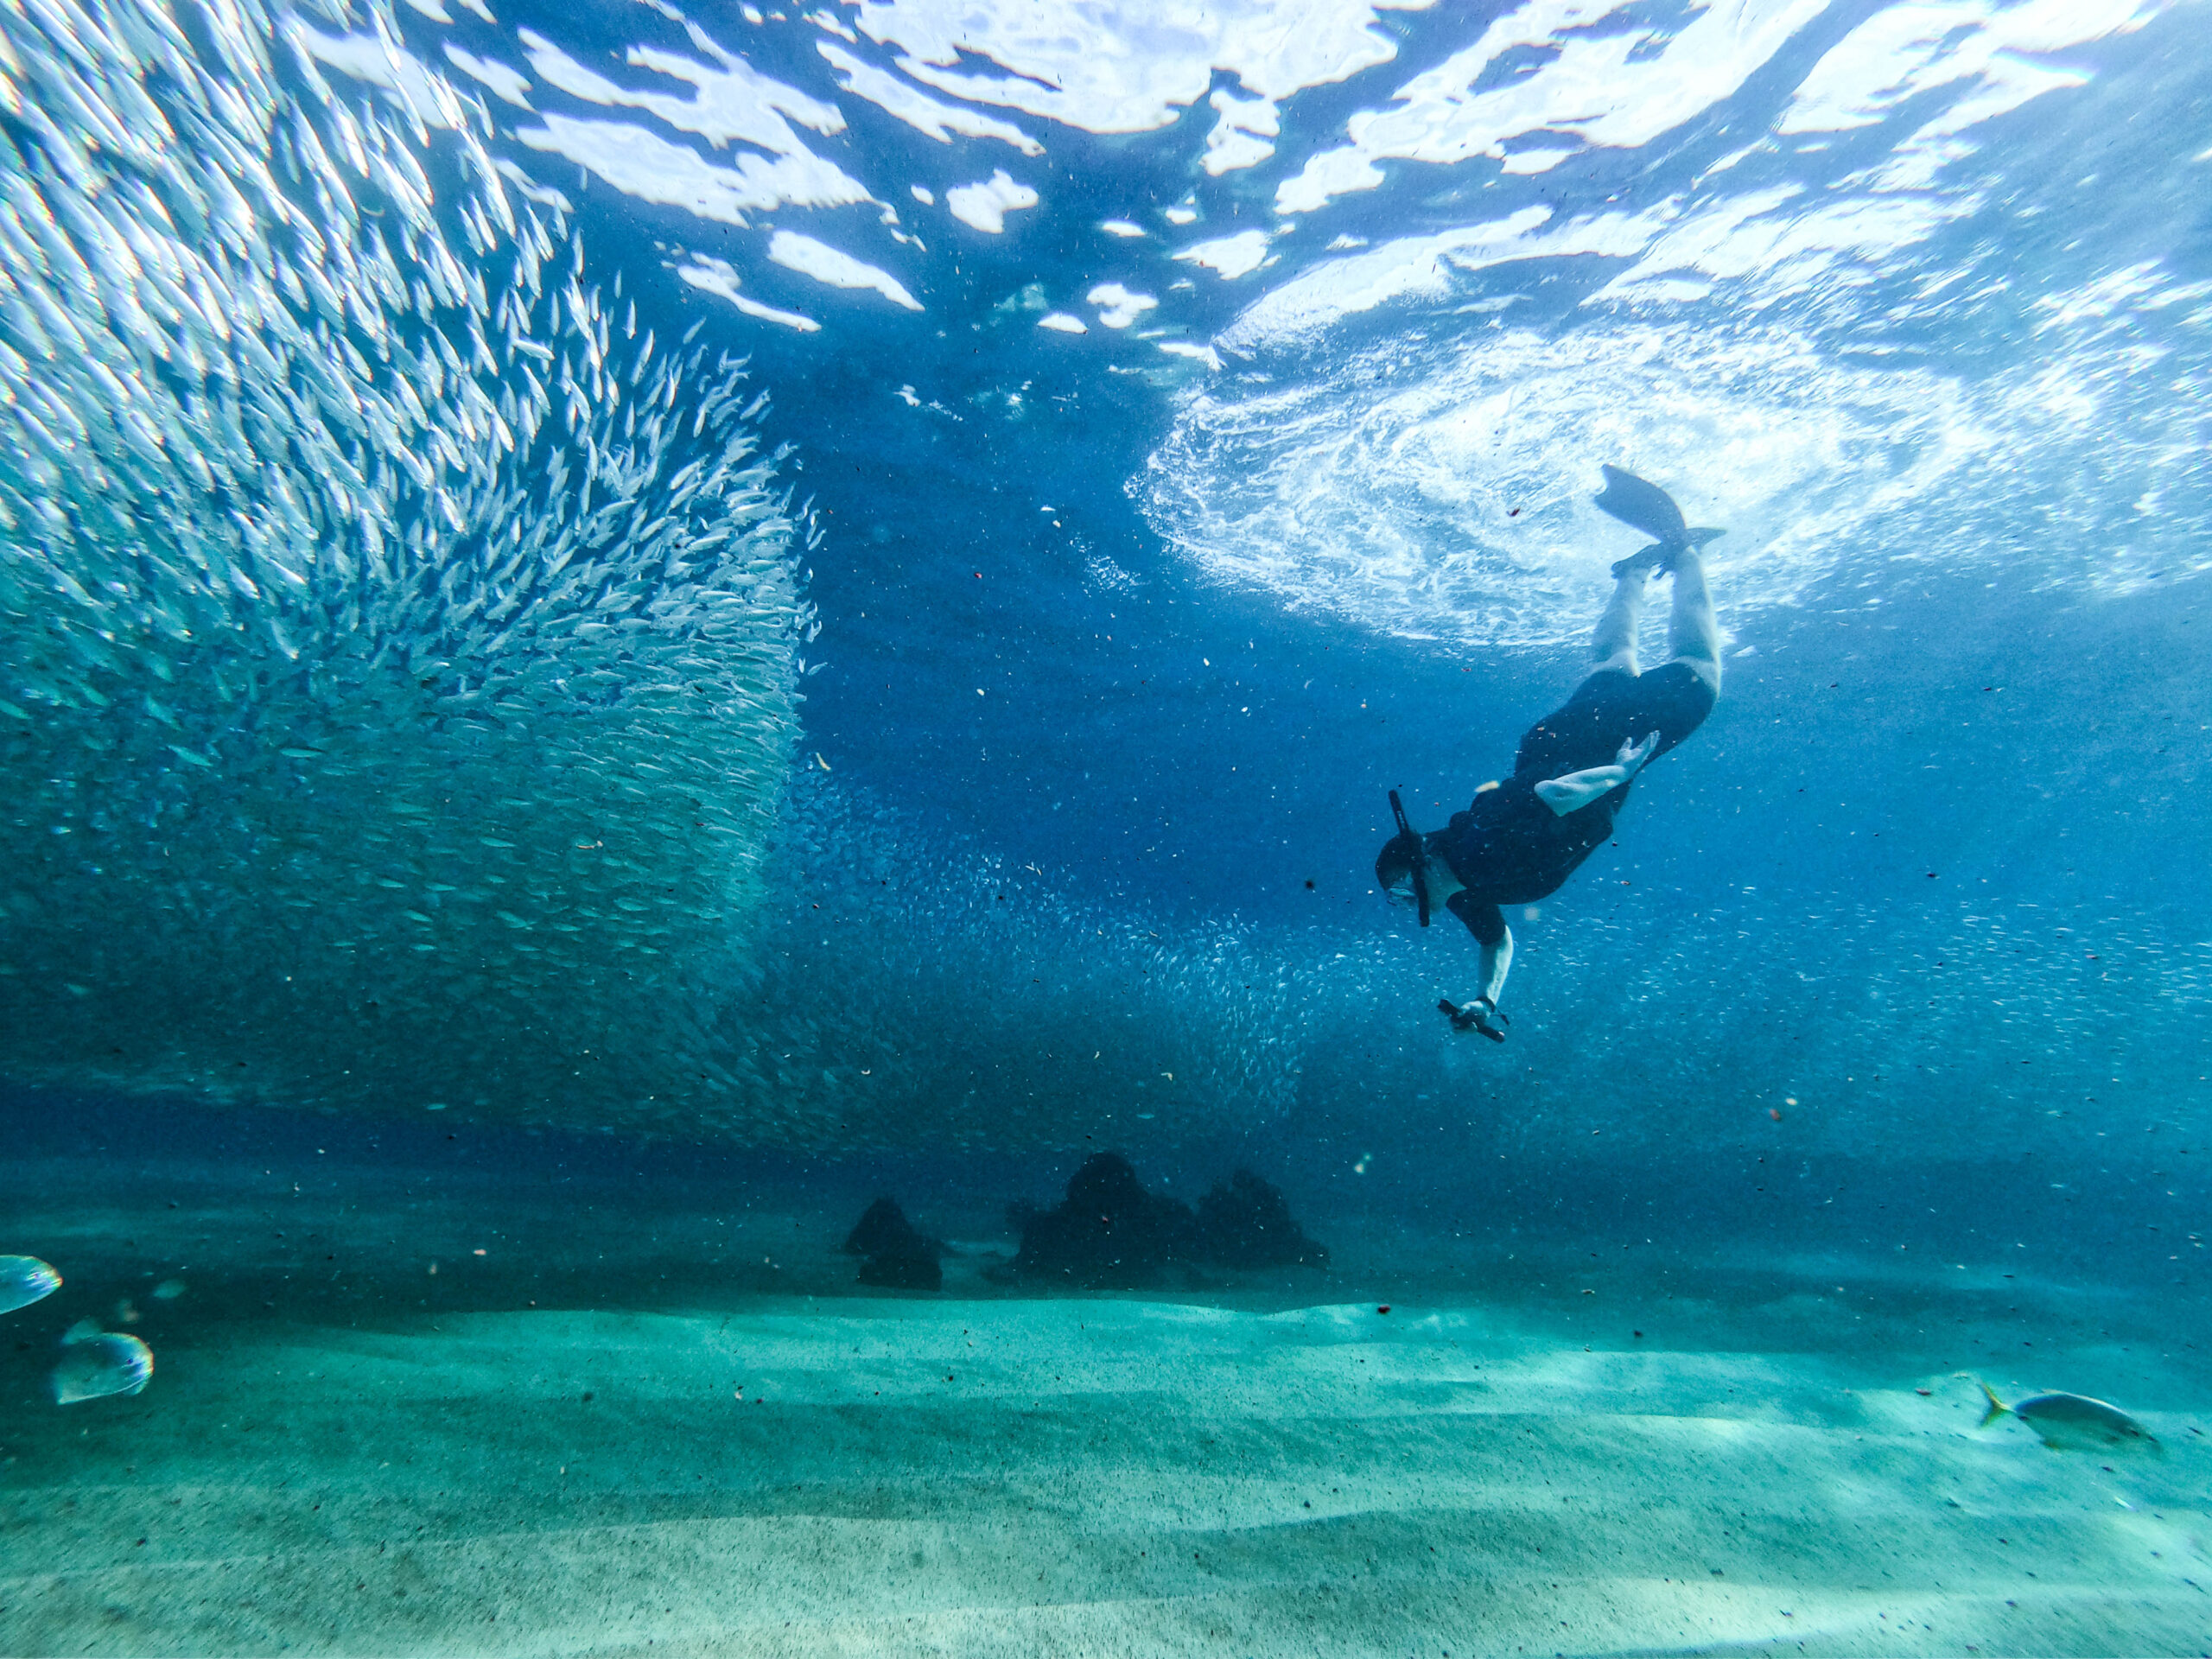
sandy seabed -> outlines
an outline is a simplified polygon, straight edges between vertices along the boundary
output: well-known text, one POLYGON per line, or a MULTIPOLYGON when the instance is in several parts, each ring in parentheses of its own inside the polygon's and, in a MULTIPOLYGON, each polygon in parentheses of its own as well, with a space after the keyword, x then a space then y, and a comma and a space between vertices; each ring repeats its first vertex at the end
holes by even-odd
POLYGON ((2148 1412, 2163 1457, 2054 1453, 2014 1423, 1978 1433, 1973 1384, 1947 1376, 1884 1380, 1803 1355, 1573 1345, 1469 1307, 1319 1305, 1268 1313, 1142 1300, 860 1301, 757 1298, 726 1312, 600 1313, 563 1309, 436 1315, 411 1330, 284 1329, 182 1351, 144 1395, 48 1414, 14 1440, 1 1498, 0 1648, 10 1653, 942 1654, 2197 1653, 2212 1636, 2205 1442, 2180 1418, 2148 1412))
POLYGON ((610 1189, 347 1166, 308 1143, 297 1159, 16 1161, 0 1172, 1 1247, 48 1255, 70 1282, 0 1322, 0 1654, 930 1655, 2196 1654, 2212 1646, 2212 1394, 2194 1288, 2095 1287, 1997 1265, 1647 1249, 1648 1240, 1418 1237, 1388 1213, 1323 1218, 1334 1265, 1187 1290, 1047 1296, 1001 1281, 1010 1242, 987 1206, 942 1218, 961 1244, 936 1294, 864 1292, 836 1245, 864 1198, 649 1179, 610 1189), (2159 1437, 2156 1455, 2053 1452, 2015 1421, 1983 1428, 1971 1370, 2005 1392, 2063 1386, 2121 1402, 2159 1437), (60 1332, 82 1316, 139 1332, 157 1357, 144 1393, 57 1408, 42 1389, 60 1332))

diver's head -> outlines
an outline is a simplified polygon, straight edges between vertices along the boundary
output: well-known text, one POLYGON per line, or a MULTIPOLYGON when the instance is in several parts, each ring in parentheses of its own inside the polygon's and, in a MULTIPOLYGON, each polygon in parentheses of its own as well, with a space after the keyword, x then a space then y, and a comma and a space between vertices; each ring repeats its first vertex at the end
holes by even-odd
POLYGON ((1415 903, 1414 875, 1417 868, 1425 861, 1421 840, 1414 832, 1398 833, 1383 844, 1375 864, 1376 884, 1393 902, 1415 903))
POLYGON ((1410 902, 1417 908, 1420 923, 1424 927, 1429 924, 1432 904, 1425 839, 1410 826, 1396 790, 1389 791, 1389 801, 1398 831, 1383 847, 1376 862, 1376 880, 1389 900, 1410 902))

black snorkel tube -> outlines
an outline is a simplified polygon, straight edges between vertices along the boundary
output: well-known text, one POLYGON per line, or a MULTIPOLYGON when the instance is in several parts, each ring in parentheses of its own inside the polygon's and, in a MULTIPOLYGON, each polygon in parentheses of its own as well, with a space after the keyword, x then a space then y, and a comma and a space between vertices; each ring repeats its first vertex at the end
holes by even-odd
POLYGON ((1427 862, 1425 844, 1421 836, 1411 826, 1402 806, 1399 792, 1394 789, 1389 791, 1389 798, 1399 833, 1398 839, 1407 844, 1410 857, 1410 873, 1416 904, 1419 925, 1425 928, 1430 925, 1431 906, 1426 866, 1427 862))

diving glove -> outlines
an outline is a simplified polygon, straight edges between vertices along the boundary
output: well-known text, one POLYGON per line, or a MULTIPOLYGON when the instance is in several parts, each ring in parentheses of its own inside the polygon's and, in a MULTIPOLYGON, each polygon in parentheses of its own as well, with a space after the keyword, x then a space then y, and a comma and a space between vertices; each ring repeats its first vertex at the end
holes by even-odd
POLYGON ((1456 1006, 1447 999, 1440 999, 1438 1010, 1448 1017, 1455 1031, 1476 1031, 1495 1042, 1505 1041, 1504 1026, 1510 1025, 1510 1017, 1499 1014, 1493 1001, 1488 996, 1482 996, 1465 1007, 1456 1006))

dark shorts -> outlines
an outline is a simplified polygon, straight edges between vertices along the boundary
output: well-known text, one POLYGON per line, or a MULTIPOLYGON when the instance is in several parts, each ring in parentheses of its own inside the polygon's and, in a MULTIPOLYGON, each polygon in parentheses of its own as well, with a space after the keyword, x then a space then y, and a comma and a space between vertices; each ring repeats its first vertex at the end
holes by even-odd
POLYGON ((1548 779, 1613 762, 1623 742, 1639 742, 1654 730, 1662 737, 1656 753, 1664 753, 1688 736, 1705 719, 1717 701, 1714 690, 1687 664, 1675 660, 1639 677, 1616 670, 1601 670, 1588 676, 1564 706, 1524 733, 1514 770, 1520 774, 1548 779))

